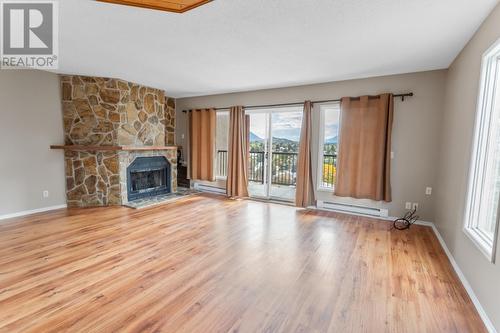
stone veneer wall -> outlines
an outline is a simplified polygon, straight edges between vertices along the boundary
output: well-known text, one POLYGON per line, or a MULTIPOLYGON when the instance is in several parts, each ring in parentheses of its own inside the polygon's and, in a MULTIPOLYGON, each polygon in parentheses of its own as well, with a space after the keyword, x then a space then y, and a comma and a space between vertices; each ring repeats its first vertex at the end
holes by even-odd
MULTIPOLYGON (((112 146, 137 146, 135 147, 173 145, 175 134, 175 101, 160 90, 142 86, 121 80, 96 77, 74 76, 62 75, 61 80, 65 145, 112 146)), ((74 151, 66 150, 65 156, 67 203, 69 207, 81 207, 119 205, 127 203, 126 168, 137 156, 154 156, 158 154, 166 157, 171 165, 172 192, 177 190, 177 159, 176 150, 151 151, 74 151)))
POLYGON ((63 116, 65 137, 65 144, 70 145, 107 145, 130 146, 154 146, 173 145, 175 134, 175 100, 165 96, 164 91, 127 82, 122 80, 96 77, 74 76, 61 75, 63 116))
POLYGON ((170 150, 132 151, 106 152, 78 151, 66 151, 65 153, 67 196, 67 205, 70 207, 85 207, 115 205, 121 205, 128 202, 127 181, 126 169, 137 157, 160 156, 164 156, 170 164, 171 168, 171 192, 177 192, 177 152, 174 148, 170 150))
POLYGON ((65 151, 66 186, 67 196, 67 205, 70 207, 82 207, 97 206, 118 205, 122 204, 121 195, 118 153, 113 151, 107 152, 95 152, 65 151))

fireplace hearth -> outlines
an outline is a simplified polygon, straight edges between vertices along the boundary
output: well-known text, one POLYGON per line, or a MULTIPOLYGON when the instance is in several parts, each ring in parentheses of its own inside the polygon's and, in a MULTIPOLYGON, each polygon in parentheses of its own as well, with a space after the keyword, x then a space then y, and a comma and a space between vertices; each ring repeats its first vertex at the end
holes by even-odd
POLYGON ((149 197, 170 193, 171 192, 170 183, 171 185, 170 177, 171 173, 170 164, 166 158, 162 156, 153 156, 149 157, 137 157, 127 168, 127 185, 128 201, 132 201, 149 197))

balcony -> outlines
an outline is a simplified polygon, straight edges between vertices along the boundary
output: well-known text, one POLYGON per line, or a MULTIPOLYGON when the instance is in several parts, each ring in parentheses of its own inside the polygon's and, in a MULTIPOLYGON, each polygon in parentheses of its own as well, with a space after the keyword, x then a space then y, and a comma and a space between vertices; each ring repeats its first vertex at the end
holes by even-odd
MULTIPOLYGON (((298 160, 298 154, 285 152, 273 152, 272 164, 271 169, 272 173, 271 178, 271 192, 274 196, 281 197, 292 200, 295 196, 296 176, 298 160)), ((265 196, 265 189, 263 185, 265 177, 265 166, 266 152, 250 152, 248 174, 250 192, 260 196, 265 196)), ((327 189, 333 189, 336 175, 336 167, 337 155, 329 155, 325 154, 323 157, 322 178, 321 187, 327 189)), ((228 159, 226 150, 217 150, 217 167, 216 169, 218 177, 227 177, 227 163, 228 159)))

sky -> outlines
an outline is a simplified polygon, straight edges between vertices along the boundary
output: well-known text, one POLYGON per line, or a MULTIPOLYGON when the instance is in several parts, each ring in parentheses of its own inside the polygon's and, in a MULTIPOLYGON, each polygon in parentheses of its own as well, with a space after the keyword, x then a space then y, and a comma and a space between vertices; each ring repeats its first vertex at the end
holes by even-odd
MULTIPOLYGON (((300 134, 302 119, 302 107, 289 107, 285 108, 279 108, 280 112, 272 112, 273 136, 276 137, 285 138, 298 141, 300 134)), ((250 130, 255 134, 261 138, 267 138, 267 124, 268 118, 263 109, 256 113, 250 113, 250 130)))
POLYGON ((327 108, 325 112, 325 139, 326 139, 338 136, 339 121, 340 111, 338 108, 327 108))

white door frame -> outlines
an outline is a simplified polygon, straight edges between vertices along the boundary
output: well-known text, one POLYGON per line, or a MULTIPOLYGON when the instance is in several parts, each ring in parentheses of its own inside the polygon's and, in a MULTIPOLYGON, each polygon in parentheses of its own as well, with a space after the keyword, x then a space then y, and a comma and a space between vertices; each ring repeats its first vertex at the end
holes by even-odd
MULTIPOLYGON (((267 143, 264 147, 264 175, 263 175, 265 191, 265 196, 261 196, 249 195, 252 197, 268 200, 275 200, 282 201, 291 202, 291 200, 285 198, 279 197, 275 197, 271 195, 272 178, 272 168, 273 154, 272 150, 273 144, 273 130, 272 117, 273 113, 288 112, 279 109, 291 108, 289 107, 275 107, 271 108, 267 108, 246 110, 245 112, 249 115, 254 114, 266 114, 266 123, 267 143)), ((295 112, 294 110, 289 112, 295 112)))
POLYGON ((264 147, 263 168, 264 173, 263 176, 263 185, 265 189, 265 196, 256 195, 252 195, 249 193, 250 197, 269 200, 270 198, 270 183, 271 179, 270 172, 271 170, 268 162, 268 158, 272 153, 271 121, 271 110, 267 109, 257 109, 253 110, 246 110, 245 113, 246 115, 259 114, 265 114, 266 118, 266 125, 265 131, 266 135, 264 147))

